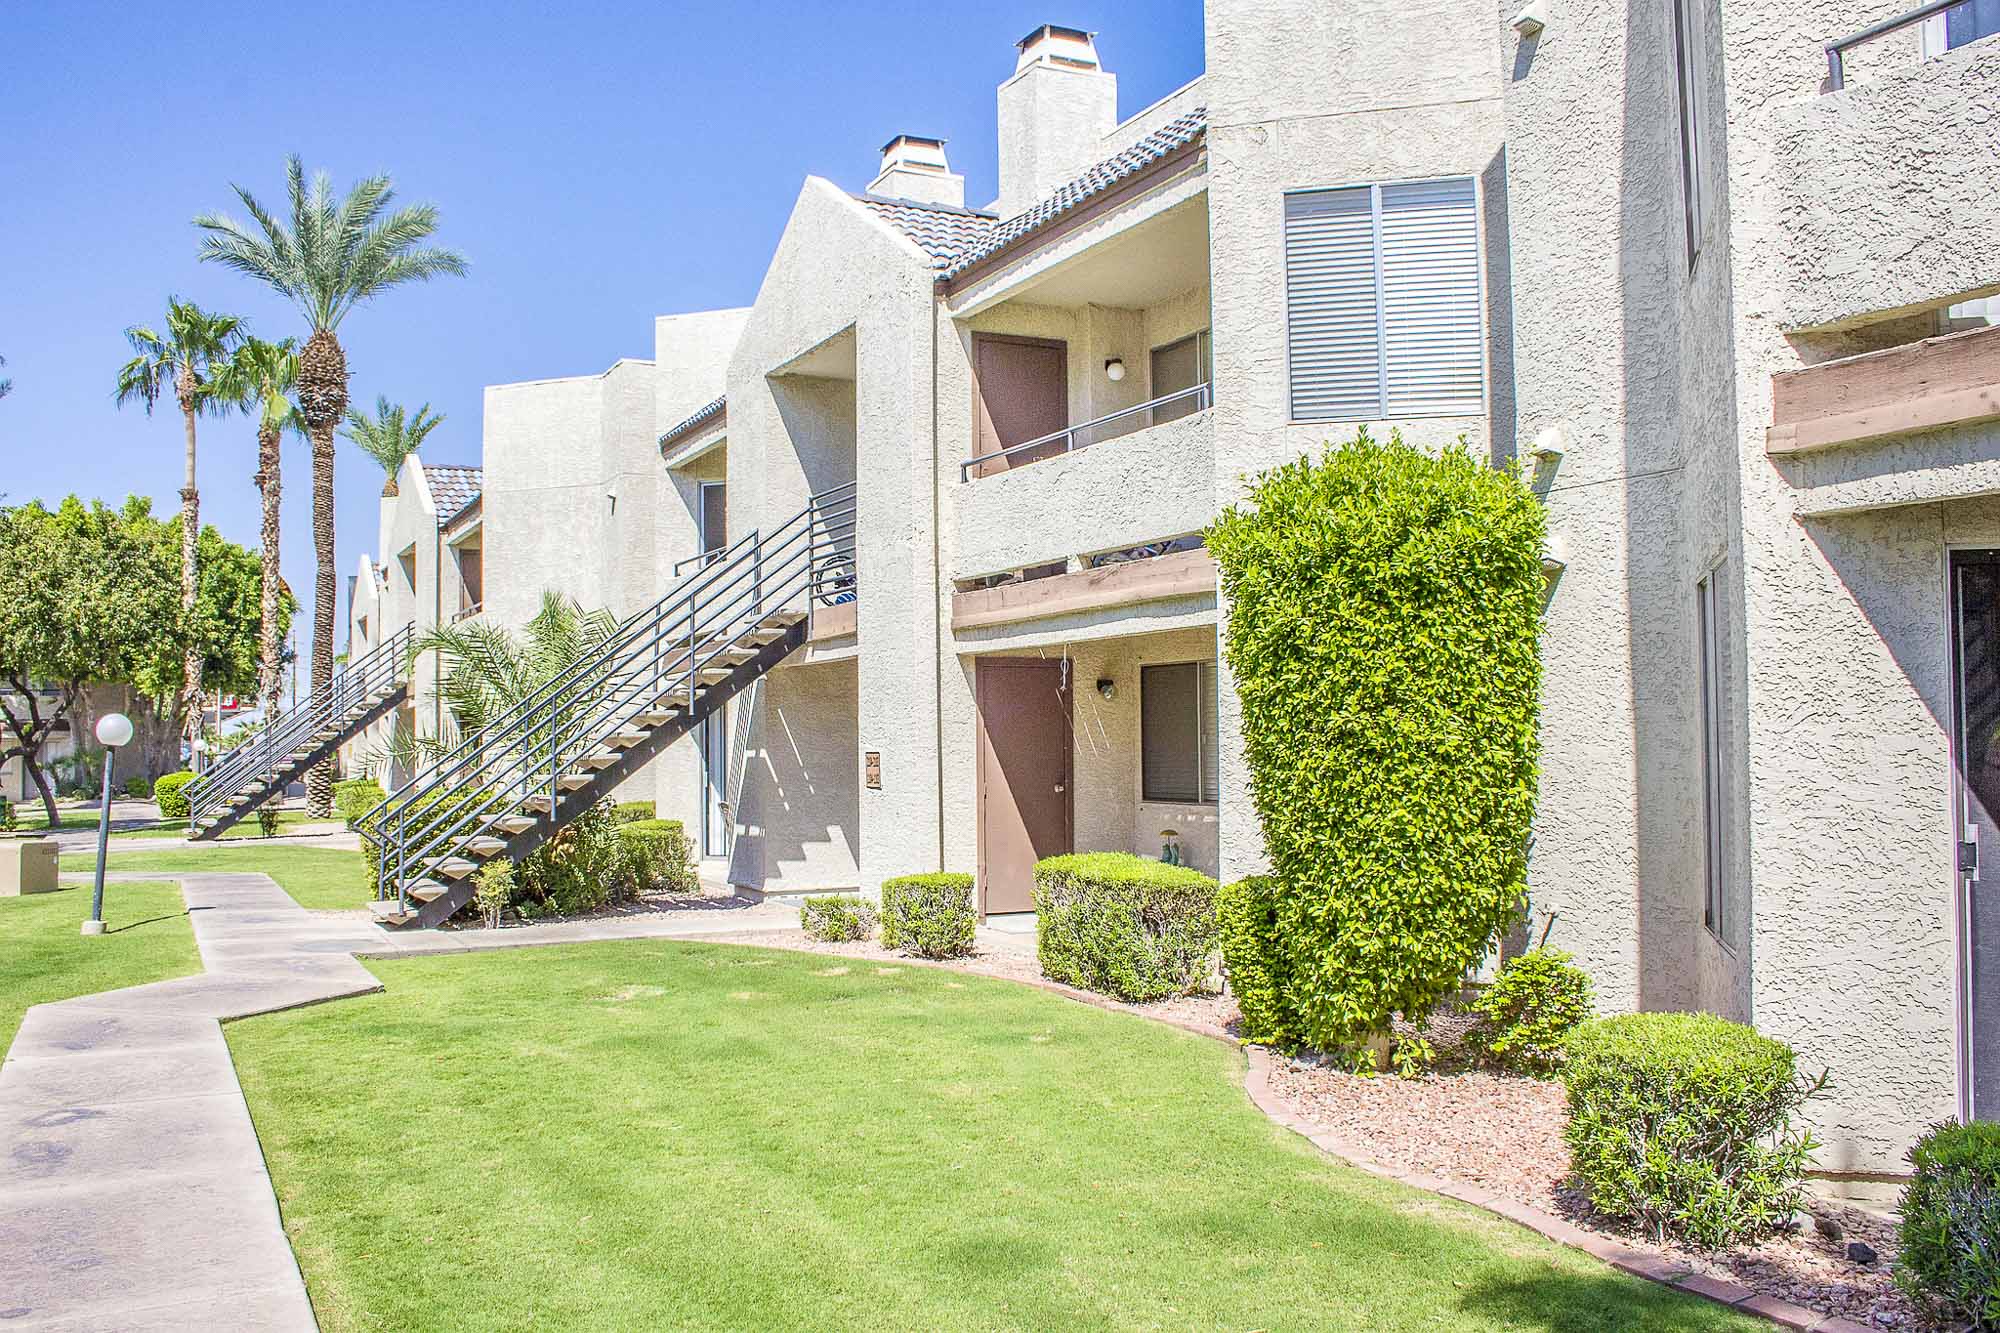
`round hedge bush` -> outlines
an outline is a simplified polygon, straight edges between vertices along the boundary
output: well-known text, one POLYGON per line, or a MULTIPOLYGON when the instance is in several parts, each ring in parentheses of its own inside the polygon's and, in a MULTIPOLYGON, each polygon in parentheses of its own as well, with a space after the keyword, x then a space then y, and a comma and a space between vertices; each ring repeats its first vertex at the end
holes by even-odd
POLYGON ((2000 1123, 1976 1121, 1968 1124, 1945 1122, 1930 1129, 1909 1151, 1914 1173, 1901 1198, 1896 1279, 1899 1285, 1943 1322, 1984 1329, 2000 1326, 2000 1123))
POLYGON ((1047 857, 1035 866, 1034 893, 1038 958, 1043 974, 1054 980, 1133 1002, 1189 994, 1209 975, 1217 943, 1216 882, 1200 872, 1125 853, 1098 852, 1047 857))
POLYGON ((1690 1013, 1621 1014, 1581 1025, 1568 1038, 1563 1072, 1568 1114, 1565 1132, 1573 1171, 1600 1212, 1636 1221, 1656 1237, 1676 1236, 1716 1249, 1787 1223, 1802 1203, 1804 1174, 1818 1145, 1798 1114, 1826 1085, 1826 1076, 1803 1078, 1791 1047, 1715 1015, 1690 1013))
POLYGON ((974 876, 961 873, 926 873, 892 878, 881 885, 879 912, 882 946, 933 960, 965 956, 972 951, 977 915, 973 902, 974 876))
POLYGON ((156 780, 153 787, 153 797, 161 818, 165 820, 183 820, 190 818, 190 804, 184 790, 188 785, 196 780, 197 774, 184 770, 163 775, 156 780))
POLYGON ((1561 1067, 1569 1034, 1592 1015, 1593 989, 1590 978, 1563 949, 1537 947, 1506 961, 1493 982, 1470 1007, 1477 1020, 1469 1035, 1473 1044, 1491 1063, 1516 1072, 1547 1074, 1561 1067))
POLYGON ((1268 988, 1267 1030, 1296 1034, 1321 1050, 1349 1049, 1388 1029, 1394 1014, 1418 1023, 1448 995, 1524 908, 1526 856, 1536 796, 1544 517, 1540 502, 1513 472, 1489 468, 1460 445, 1435 456, 1400 441, 1377 442, 1364 428, 1346 444, 1261 474, 1206 532, 1228 607, 1222 647, 1240 704, 1244 754, 1273 879, 1260 983, 1268 988))

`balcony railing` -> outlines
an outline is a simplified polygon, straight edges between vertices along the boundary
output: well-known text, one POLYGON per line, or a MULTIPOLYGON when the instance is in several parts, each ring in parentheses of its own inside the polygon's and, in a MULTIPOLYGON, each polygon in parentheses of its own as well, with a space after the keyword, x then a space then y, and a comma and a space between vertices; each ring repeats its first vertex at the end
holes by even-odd
POLYGON ((1844 58, 1847 51, 1856 46, 1915 25, 1964 4, 1967 0, 1930 0, 1930 2, 1826 44, 1825 48, 1829 71, 1828 90, 1835 91, 1844 88, 1844 58))
POLYGON ((961 464, 961 481, 971 480, 976 470, 993 463, 1038 451, 1037 457, 1066 453, 1143 429, 1164 420, 1173 420, 1210 408, 1213 401, 1212 384, 1205 382, 1004 449, 966 459, 961 464), (1167 415, 1160 415, 1166 408, 1179 408, 1167 415))

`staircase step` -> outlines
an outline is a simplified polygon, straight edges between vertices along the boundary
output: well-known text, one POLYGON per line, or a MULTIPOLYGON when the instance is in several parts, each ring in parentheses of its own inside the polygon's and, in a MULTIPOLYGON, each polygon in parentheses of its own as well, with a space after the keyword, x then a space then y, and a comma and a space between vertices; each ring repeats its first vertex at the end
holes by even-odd
POLYGON ((722 665, 737 666, 752 660, 756 655, 754 650, 746 647, 736 646, 724 650, 716 654, 711 660, 713 664, 722 665))
POLYGON ((784 637, 785 629, 778 627, 758 627, 747 632, 744 637, 747 642, 757 645, 766 645, 775 642, 784 637))
POLYGON ((494 826, 509 834, 518 834, 532 829, 541 821, 532 815, 518 814, 504 816, 494 821, 494 826))
POLYGON ((627 749, 642 743, 650 737, 650 730, 639 728, 628 728, 614 733, 609 739, 608 744, 618 749, 627 749))
POLYGON ((807 612, 794 610, 780 610, 767 613, 761 617, 759 623, 766 626, 780 626, 788 628, 803 622, 807 617, 807 612))
POLYGON ((415 912, 405 912, 396 899, 372 901, 370 908, 376 920, 385 925, 400 926, 413 919, 415 912))
POLYGON ((508 843, 505 839, 488 835, 481 835, 468 840, 463 847, 466 851, 482 857, 488 857, 503 852, 508 843))
POLYGON ((549 811, 552 803, 550 798, 547 794, 536 793, 524 798, 522 804, 528 810, 544 813, 549 811))
POLYGON ((621 755, 619 751, 611 748, 600 748, 588 754, 578 761, 583 767, 593 770, 601 770, 612 766, 619 762, 621 755))
POLYGON ((668 709, 656 707, 635 715, 633 721, 644 727, 657 728, 673 720, 680 712, 679 708, 668 709))
POLYGON ((463 857, 449 856, 430 863, 428 869, 455 879, 463 878, 478 869, 478 863, 463 857))
POLYGON ((408 889, 409 898, 426 904, 445 895, 449 890, 449 886, 434 879, 425 878, 410 882, 408 889))
POLYGON ((556 784, 561 791, 574 791, 589 785, 595 778, 595 774, 579 773, 565 773, 558 776, 556 784))
POLYGON ((704 687, 716 684, 728 679, 734 673, 732 668, 711 666, 704 668, 697 672, 696 679, 697 685, 704 687))

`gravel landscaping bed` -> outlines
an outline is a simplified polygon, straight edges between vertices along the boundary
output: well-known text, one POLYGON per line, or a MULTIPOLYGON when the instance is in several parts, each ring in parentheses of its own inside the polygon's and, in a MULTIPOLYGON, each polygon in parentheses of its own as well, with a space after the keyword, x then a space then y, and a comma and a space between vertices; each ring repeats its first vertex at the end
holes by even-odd
POLYGON ((1560 1083, 1482 1072, 1444 1074, 1409 1080, 1385 1076, 1366 1080, 1314 1062, 1275 1060, 1273 1085, 1287 1108, 1381 1161, 1453 1182, 1474 1185, 1720 1278, 1731 1279, 1762 1294, 1872 1327, 1914 1330, 1933 1326, 1894 1287, 1890 1273, 1896 1250, 1893 1226, 1874 1214, 1815 1198, 1808 1206, 1818 1225, 1712 1254, 1654 1242, 1617 1221, 1594 1214, 1582 1194, 1565 1186, 1568 1157, 1562 1138, 1564 1096, 1560 1083), (1856 1241, 1876 1251, 1872 1266, 1850 1260, 1845 1246, 1856 1241))

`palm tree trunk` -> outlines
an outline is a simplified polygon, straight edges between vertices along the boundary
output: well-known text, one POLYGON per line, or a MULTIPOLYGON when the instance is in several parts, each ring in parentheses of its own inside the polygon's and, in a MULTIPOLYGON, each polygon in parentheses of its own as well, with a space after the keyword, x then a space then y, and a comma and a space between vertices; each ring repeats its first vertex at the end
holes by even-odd
MULTIPOLYGON (((184 408, 185 438, 185 460, 184 483, 181 493, 182 507, 182 604, 191 632, 197 596, 197 562, 199 522, 199 502, 196 467, 196 415, 192 408, 184 408)), ((186 703, 192 756, 192 741, 199 736, 202 712, 201 691, 201 653, 191 634, 184 652, 184 675, 183 692, 186 703)))
MULTIPOLYGON (((311 425, 315 562, 314 628, 310 669, 311 691, 316 694, 329 688, 333 671, 336 584, 334 504, 334 421, 319 421, 311 425)), ((307 786, 308 810, 313 818, 323 818, 331 814, 334 765, 331 757, 310 770, 307 786)))
POLYGON ((278 623, 281 581, 280 524, 280 454, 281 431, 266 427, 259 429, 259 468, 256 478, 262 501, 262 545, 261 630, 261 686, 266 722, 276 713, 282 682, 280 666, 281 644, 278 623))

